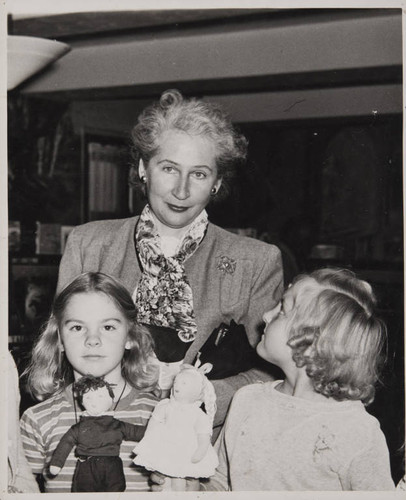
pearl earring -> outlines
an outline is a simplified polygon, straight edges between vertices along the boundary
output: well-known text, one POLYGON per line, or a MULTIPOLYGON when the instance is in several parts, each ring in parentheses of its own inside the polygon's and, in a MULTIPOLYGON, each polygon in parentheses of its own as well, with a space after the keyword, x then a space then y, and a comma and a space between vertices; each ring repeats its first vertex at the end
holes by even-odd
POLYGON ((211 191, 211 193, 213 196, 217 194, 217 190, 214 186, 211 191))
POLYGON ((146 182, 146 176, 141 176, 140 179, 143 184, 147 183, 146 182))

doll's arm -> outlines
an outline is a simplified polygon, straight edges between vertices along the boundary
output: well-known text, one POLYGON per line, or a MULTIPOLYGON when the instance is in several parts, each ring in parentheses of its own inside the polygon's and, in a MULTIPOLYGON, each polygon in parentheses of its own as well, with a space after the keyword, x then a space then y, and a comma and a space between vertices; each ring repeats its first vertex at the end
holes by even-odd
POLYGON ((202 460, 206 454, 208 450, 211 440, 211 436, 212 432, 211 427, 211 421, 206 413, 199 409, 198 412, 198 417, 194 426, 196 434, 198 445, 191 459, 192 463, 196 463, 202 460))
POLYGON ((72 449, 78 442, 78 425, 80 424, 76 424, 67 431, 61 439, 53 453, 50 464, 49 470, 52 475, 57 475, 60 471, 64 464, 69 454, 72 449))
POLYGON ((198 444, 197 448, 191 458, 192 463, 197 463, 203 459, 207 452, 208 448, 210 444, 210 434, 208 433, 206 434, 197 434, 197 440, 198 444))
POLYGON ((137 442, 141 440, 144 436, 146 429, 146 425, 138 425, 120 421, 121 429, 123 435, 123 439, 129 441, 133 441, 137 442))
POLYGON ((61 467, 54 465, 50 465, 49 467, 49 471, 52 476, 54 476, 58 475, 61 470, 61 467))

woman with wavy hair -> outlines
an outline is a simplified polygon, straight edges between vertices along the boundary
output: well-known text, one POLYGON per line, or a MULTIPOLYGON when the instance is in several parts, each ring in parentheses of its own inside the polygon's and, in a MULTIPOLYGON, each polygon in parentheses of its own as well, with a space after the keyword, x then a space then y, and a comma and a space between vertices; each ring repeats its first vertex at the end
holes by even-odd
POLYGON ((134 160, 130 178, 132 184, 141 187, 147 198, 147 204, 139 216, 124 219, 92 222, 75 228, 70 234, 60 267, 58 285, 59 290, 80 272, 97 270, 117 277, 131 294, 137 307, 137 321, 148 326, 155 341, 155 350, 160 368, 160 388, 169 390, 182 362, 192 363, 211 334, 223 324, 243 325, 248 338, 237 350, 242 362, 230 351, 219 357, 211 373, 217 396, 216 424, 222 423, 230 400, 236 389, 250 382, 270 379, 271 375, 259 362, 254 350, 259 340, 263 311, 279 302, 283 284, 281 256, 278 248, 263 242, 231 233, 209 222, 206 208, 208 204, 227 194, 229 183, 236 169, 241 167, 247 155, 247 141, 236 129, 225 112, 216 105, 204 100, 183 97, 176 89, 164 92, 159 100, 146 108, 140 115, 132 131, 132 148, 134 160))

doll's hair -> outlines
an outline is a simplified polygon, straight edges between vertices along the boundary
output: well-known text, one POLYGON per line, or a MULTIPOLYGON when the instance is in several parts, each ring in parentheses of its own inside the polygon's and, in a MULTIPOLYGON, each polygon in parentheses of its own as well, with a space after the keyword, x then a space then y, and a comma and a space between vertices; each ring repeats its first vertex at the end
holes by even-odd
POLYGON ((74 383, 74 392, 77 398, 79 403, 82 404, 84 394, 92 390, 96 390, 105 387, 112 400, 114 399, 113 385, 108 382, 101 377, 96 377, 90 374, 89 374, 82 377, 74 383))
POLYGON ((375 393, 375 385, 379 378, 379 373, 384 361, 383 349, 386 339, 386 327, 374 314, 376 300, 371 287, 367 282, 359 279, 350 270, 325 268, 315 271, 308 275, 300 275, 294 281, 292 290, 294 302, 289 325, 290 329, 288 345, 292 348, 292 357, 298 367, 304 367, 313 384, 315 390, 325 396, 340 400, 361 400, 366 406, 373 401, 375 393))
POLYGON ((201 390, 199 398, 199 402, 204 403, 205 410, 212 423, 216 412, 216 396, 215 391, 213 385, 206 376, 203 371, 192 365, 188 364, 181 364, 179 372, 175 378, 184 374, 187 374, 196 379, 197 383, 201 385, 201 390))
POLYGON ((126 349, 122 361, 122 375, 129 384, 136 388, 146 390, 153 390, 157 383, 157 368, 147 360, 153 352, 153 341, 147 329, 136 322, 137 311, 131 296, 125 287, 118 282, 115 278, 99 272, 87 272, 78 276, 59 293, 54 300, 50 316, 41 333, 33 349, 30 363, 26 371, 28 388, 32 395, 38 399, 43 400, 62 390, 73 381, 73 370, 61 348, 61 341, 59 335, 59 329, 64 312, 70 300, 74 295, 88 293, 100 293, 105 295, 113 301, 128 321, 128 337, 131 345, 131 349, 126 349))
POLYGON ((162 135, 165 131, 172 130, 182 131, 193 136, 201 136, 213 142, 216 152, 216 164, 218 172, 218 177, 224 179, 219 195, 225 194, 230 179, 234 176, 236 167, 245 161, 247 153, 247 140, 233 125, 229 117, 221 107, 215 104, 194 98, 186 98, 176 89, 166 90, 161 96, 160 100, 147 107, 140 115, 132 131, 132 153, 135 161, 135 165, 130 176, 130 184, 136 187, 141 187, 138 175, 138 168, 139 160, 143 159, 146 169, 151 158, 158 152, 162 135))

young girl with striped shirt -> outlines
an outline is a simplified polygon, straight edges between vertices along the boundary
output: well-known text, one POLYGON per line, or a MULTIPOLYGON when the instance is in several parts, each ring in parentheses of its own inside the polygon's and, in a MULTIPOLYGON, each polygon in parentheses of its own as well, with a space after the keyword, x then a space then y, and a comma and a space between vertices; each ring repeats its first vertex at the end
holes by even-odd
MULTIPOLYGON (((56 477, 49 474, 49 462, 60 439, 71 426, 79 421, 81 409, 74 396, 74 381, 88 374, 103 378, 114 387, 114 399, 111 410, 117 419, 137 425, 146 425, 158 399, 153 392, 156 386, 157 376, 156 368, 147 361, 152 352, 152 341, 147 331, 135 323, 136 309, 128 291, 113 278, 101 273, 88 272, 80 275, 64 288, 55 299, 50 317, 33 350, 32 358, 28 371, 28 385, 33 395, 42 402, 26 410, 21 419, 21 430, 25 454, 33 472, 43 476, 45 492, 70 492, 77 459, 72 451, 60 473, 56 477)), ((138 467, 132 463, 134 442, 126 441, 121 444, 120 452, 126 483, 126 491, 149 491, 148 474, 142 467, 138 467)))

